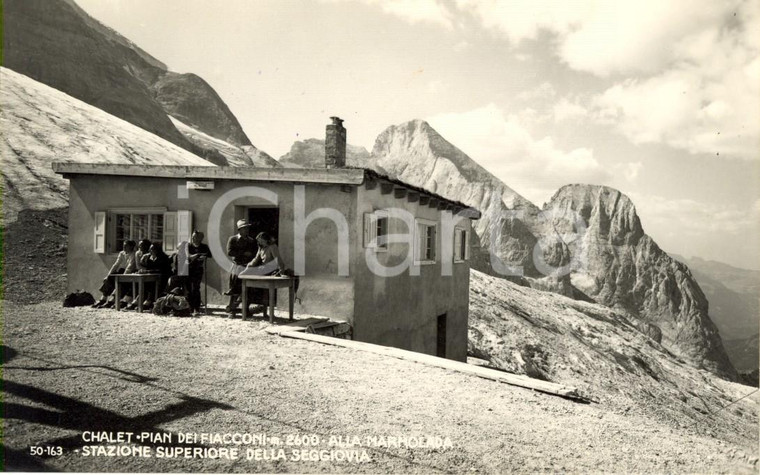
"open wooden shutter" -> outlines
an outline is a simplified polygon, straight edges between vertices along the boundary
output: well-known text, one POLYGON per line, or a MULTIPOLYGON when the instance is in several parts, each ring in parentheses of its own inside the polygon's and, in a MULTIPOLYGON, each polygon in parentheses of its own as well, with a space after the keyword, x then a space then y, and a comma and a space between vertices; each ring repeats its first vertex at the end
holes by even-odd
POLYGON ((470 234, 471 234, 469 230, 464 231, 464 258, 465 260, 469 260, 470 256, 470 234))
POLYGON ((414 248, 414 262, 418 264, 422 259, 425 246, 425 241, 426 227, 424 224, 417 222, 415 227, 414 248))
POLYGON ((463 233, 461 229, 456 228, 454 234, 454 261, 457 262, 461 261, 464 257, 461 252, 462 241, 463 233))
POLYGON ((106 232, 107 228, 106 223, 106 212, 99 211, 94 213, 94 252, 102 254, 106 253, 106 232))
POLYGON ((377 228, 376 216, 372 213, 364 213, 364 247, 371 248, 376 248, 377 228))
POLYGON ((192 227, 192 212, 185 210, 177 211, 177 233, 176 242, 180 243, 184 241, 189 243, 191 239, 192 227))
POLYGON ((177 251, 177 212, 164 212, 163 233, 163 245, 165 253, 171 253, 177 251))

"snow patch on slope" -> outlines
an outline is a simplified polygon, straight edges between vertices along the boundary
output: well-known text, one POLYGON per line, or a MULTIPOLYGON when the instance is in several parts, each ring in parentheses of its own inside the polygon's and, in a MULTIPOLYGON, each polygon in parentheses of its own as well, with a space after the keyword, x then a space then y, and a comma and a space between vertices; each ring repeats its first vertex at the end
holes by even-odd
POLYGON ((189 140, 193 143, 204 148, 209 148, 218 150, 226 159, 230 166, 267 167, 280 167, 279 163, 267 154, 250 145, 238 146, 217 138, 211 136, 185 123, 173 116, 169 115, 168 117, 179 131, 189 140))
POLYGON ((3 205, 6 223, 15 220, 19 209, 41 210, 68 206, 68 186, 66 181, 51 170, 52 162, 69 162, 193 166, 215 166, 209 162, 153 134, 66 94, 6 68, 0 68, 0 137, 0 150, 3 166, 4 201, 3 205))

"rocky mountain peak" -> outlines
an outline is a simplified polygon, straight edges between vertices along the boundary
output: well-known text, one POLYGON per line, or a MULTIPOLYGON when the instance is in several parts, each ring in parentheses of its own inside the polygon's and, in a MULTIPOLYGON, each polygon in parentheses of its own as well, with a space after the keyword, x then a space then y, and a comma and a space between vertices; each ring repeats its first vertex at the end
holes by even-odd
POLYGON ((736 372, 729 361, 716 327, 708 315, 708 301, 688 268, 668 255, 644 232, 632 201, 619 191, 608 187, 576 184, 562 187, 544 207, 544 213, 552 216, 551 229, 562 237, 576 263, 570 275, 572 285, 594 301, 607 306, 624 310, 637 320, 657 327, 662 336, 663 345, 676 354, 702 367, 731 378, 736 378, 736 372))
MULTIPOLYGON (((406 156, 412 159, 428 161, 432 159, 433 163, 439 158, 443 158, 452 164, 460 173, 470 180, 477 181, 492 181, 496 178, 455 146, 442 137, 430 124, 423 120, 416 119, 401 124, 387 127, 377 138, 371 154, 376 157, 391 157, 406 156)), ((392 172, 399 172, 403 170, 388 170, 392 172)), ((384 164, 383 168, 388 169, 384 164)))
POLYGON ((156 99, 170 115, 190 126, 202 131, 211 136, 222 140, 234 145, 242 146, 253 145, 244 132, 240 124, 229 108, 217 93, 207 82, 197 75, 190 73, 181 74, 168 72, 149 87, 156 99))
POLYGON ((605 186, 581 184, 572 184, 561 187, 544 207, 544 210, 559 210, 566 219, 568 210, 579 214, 580 218, 602 236, 607 236, 610 243, 617 245, 634 243, 644 236, 644 232, 633 202, 626 195, 615 189, 605 186))

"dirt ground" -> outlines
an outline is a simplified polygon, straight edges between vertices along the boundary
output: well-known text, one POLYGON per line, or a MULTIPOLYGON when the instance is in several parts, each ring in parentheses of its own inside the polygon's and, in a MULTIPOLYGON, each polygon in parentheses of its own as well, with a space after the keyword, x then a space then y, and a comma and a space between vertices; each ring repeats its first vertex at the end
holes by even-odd
POLYGON ((555 471, 756 473, 757 439, 725 441, 689 427, 677 429, 642 416, 619 414, 600 404, 584 404, 438 368, 363 352, 269 335, 263 330, 269 323, 211 316, 179 318, 84 308, 63 310, 57 303, 23 304, 6 301, 4 305, 4 381, 6 470, 137 472, 322 472, 399 473, 476 472, 489 473, 555 471), (171 433, 172 443, 139 443, 151 447, 153 457, 85 455, 84 445, 131 445, 84 442, 87 431, 171 433), (184 433, 248 433, 280 438, 279 445, 269 440, 263 445, 181 444, 177 438, 184 433), (186 448, 240 448, 239 459, 157 458, 158 449, 166 446, 186 448), (442 447, 410 447, 423 436, 450 443, 442 447), (281 448, 286 460, 248 459, 246 449, 265 449, 257 457, 277 458, 281 448), (330 437, 341 436, 362 444, 345 447, 330 444, 330 437), (61 446, 62 456, 32 456, 33 446, 55 453, 61 446), (337 460, 352 451, 366 456, 362 462, 337 460), (407 437, 407 444, 391 444, 391 437, 407 437), (293 460, 295 454, 302 454, 318 460, 293 460))

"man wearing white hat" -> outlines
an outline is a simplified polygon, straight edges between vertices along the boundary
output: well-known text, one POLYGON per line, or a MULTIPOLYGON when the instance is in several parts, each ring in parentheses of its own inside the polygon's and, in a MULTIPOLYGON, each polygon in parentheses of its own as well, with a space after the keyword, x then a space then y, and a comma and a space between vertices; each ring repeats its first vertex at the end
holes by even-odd
POLYGON ((238 303, 242 288, 240 279, 238 277, 239 273, 244 270, 246 265, 256 254, 258 245, 255 240, 250 235, 250 229, 251 225, 245 219, 237 220, 237 234, 229 238, 227 245, 227 255, 233 260, 233 265, 230 271, 229 282, 229 290, 227 293, 230 297, 229 304, 226 310, 233 316, 238 303))

